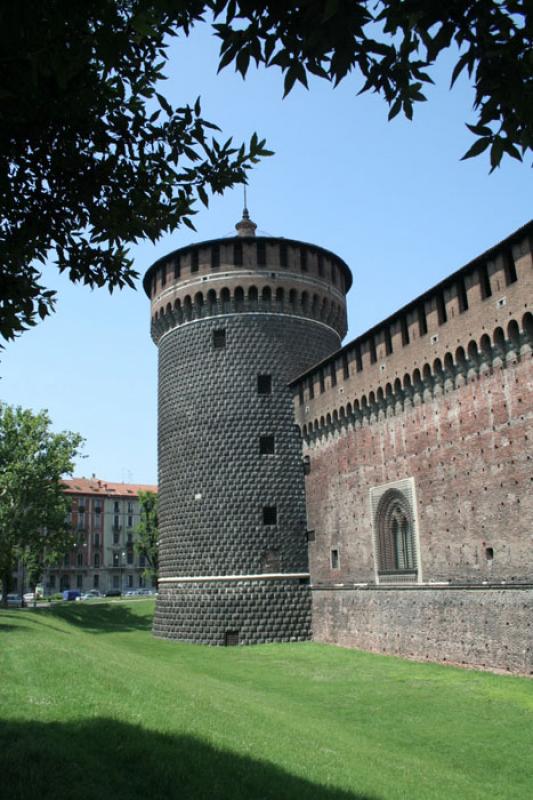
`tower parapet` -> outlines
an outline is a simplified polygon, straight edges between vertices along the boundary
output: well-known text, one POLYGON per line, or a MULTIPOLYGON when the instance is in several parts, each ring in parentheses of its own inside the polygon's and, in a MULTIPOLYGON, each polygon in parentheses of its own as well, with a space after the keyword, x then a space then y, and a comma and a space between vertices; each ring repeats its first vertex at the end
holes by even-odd
POLYGON ((207 241, 176 250, 150 267, 143 282, 152 304, 152 335, 159 348, 159 406, 160 590, 154 624, 155 634, 186 641, 214 644, 296 640, 310 637, 310 618, 304 477, 299 434, 294 422, 288 381, 337 349, 346 330, 345 294, 352 282, 350 270, 340 258, 325 249, 293 240, 253 236, 252 222, 244 216, 237 237, 207 241))

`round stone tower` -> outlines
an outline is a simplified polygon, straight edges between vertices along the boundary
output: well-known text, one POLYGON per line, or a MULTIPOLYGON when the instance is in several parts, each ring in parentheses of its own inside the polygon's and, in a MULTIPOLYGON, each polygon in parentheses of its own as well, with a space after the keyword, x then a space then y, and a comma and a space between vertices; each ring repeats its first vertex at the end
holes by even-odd
POLYGON ((310 637, 311 610, 308 569, 304 475, 299 434, 294 422, 289 381, 338 348, 346 330, 345 295, 353 280, 346 264, 334 254, 315 245, 283 238, 255 236, 256 227, 245 210, 234 237, 213 240, 180 248, 154 263, 145 274, 144 287, 151 300, 152 336, 159 349, 159 476, 160 582, 154 625, 155 635, 191 642, 221 645, 303 640, 310 637))

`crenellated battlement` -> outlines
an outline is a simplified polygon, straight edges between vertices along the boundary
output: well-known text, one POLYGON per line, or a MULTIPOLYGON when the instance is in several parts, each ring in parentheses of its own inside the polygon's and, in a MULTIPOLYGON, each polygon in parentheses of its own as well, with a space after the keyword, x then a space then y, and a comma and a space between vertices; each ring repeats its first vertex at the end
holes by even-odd
POLYGON ((509 237, 456 272, 390 317, 355 339, 292 382, 296 419, 305 438, 334 428, 340 421, 380 419, 476 379, 485 372, 498 368, 530 354, 533 337, 533 318, 526 299, 533 288, 533 223, 529 222, 509 237))
POLYGON ((146 273, 143 286, 151 300, 152 336, 156 342, 167 331, 188 322, 224 314, 251 313, 285 314, 310 319, 332 328, 342 339, 347 329, 345 296, 352 283, 351 273, 344 261, 334 254, 320 247, 299 241, 267 237, 238 236, 205 242, 179 249, 156 262, 146 273))

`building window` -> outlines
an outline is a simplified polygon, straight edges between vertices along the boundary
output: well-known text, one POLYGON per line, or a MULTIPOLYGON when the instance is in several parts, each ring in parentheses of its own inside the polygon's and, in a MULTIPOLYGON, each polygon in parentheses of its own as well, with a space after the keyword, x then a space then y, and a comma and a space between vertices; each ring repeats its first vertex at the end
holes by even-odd
POLYGON ((212 340, 214 349, 221 349, 225 348, 226 344, 226 329, 217 329, 212 332, 212 340))
POLYGON ((145 586, 145 579, 143 575, 140 575, 139 578, 139 588, 144 588, 145 586))
POLYGON ((375 517, 378 570, 379 576, 394 576, 402 575, 416 577, 417 573, 416 551, 414 533, 414 521, 410 502, 404 493, 398 489, 392 488, 384 492, 379 501, 375 517))
POLYGON ((311 375, 308 379, 308 395, 310 400, 314 399, 314 379, 311 375))
POLYGON ((307 251, 305 248, 301 248, 300 251, 300 263, 301 269, 303 272, 307 272, 308 268, 307 263, 307 251))
POLYGON ((331 549, 331 568, 335 570, 339 569, 340 565, 339 550, 340 549, 335 548, 331 549))
POLYGON ((490 562, 493 561, 494 557, 494 550, 492 547, 488 547, 486 548, 485 549, 485 554, 486 560, 490 562))
POLYGON ((83 576, 80 574, 79 573, 76 577, 76 586, 79 590, 80 589, 83 587, 83 576))
POLYGON ((266 245, 264 241, 258 240, 256 244, 257 246, 257 263, 260 267, 266 265, 266 245))
POLYGON ((257 393, 260 395, 270 395, 272 392, 272 380, 271 375, 267 374, 261 374, 257 376, 257 393))
POLYGON ((129 574, 127 577, 127 584, 129 588, 132 588, 134 584, 133 577, 133 575, 129 574))
POLYGON ((49 587, 54 590, 56 582, 56 578, 55 575, 50 575, 49 580, 49 587))
POLYGON ((335 387, 337 383, 337 379, 335 362, 333 361, 330 366, 331 387, 335 387))
POLYGON ((129 500, 127 506, 128 514, 132 514, 133 512, 133 502, 129 500))
POLYGON ((113 566, 114 568, 118 568, 120 565, 120 561, 119 554, 115 553, 113 555, 113 566))
POLYGON ((191 254, 191 272, 197 272, 199 268, 199 255, 198 250, 193 250, 191 254))
POLYGON ((320 393, 324 393, 325 391, 325 377, 324 370, 320 368, 319 375, 319 379, 320 393))
POLYGON ((100 547, 100 535, 101 534, 97 533, 95 534, 94 535, 94 545, 96 548, 100 547))
POLYGON ((127 564, 132 566, 134 558, 133 550, 128 550, 127 555, 127 564))
POLYGON ((100 555, 99 553, 95 553, 93 558, 94 568, 99 568, 100 566, 100 555))
POLYGON ((319 252, 317 261, 318 275, 323 278, 324 272, 324 264, 323 255, 319 252))
POLYGON ((274 454, 275 452, 275 440, 274 435, 262 435, 259 439, 259 449, 261 455, 274 454))
POLYGON ((77 556, 77 565, 78 567, 82 567, 83 565, 83 555, 82 553, 78 553, 77 556))
MULTIPOLYGON (((120 506, 119 501, 115 501, 114 504, 114 513, 117 514, 120 512, 120 506)), ((118 521, 115 523, 118 524, 118 521)), ((116 517, 115 519, 117 519, 116 517)))
POLYGON ((263 525, 277 525, 277 506, 264 506, 263 509, 263 525))
POLYGON ((93 588, 96 588, 96 590, 99 586, 99 575, 97 574, 96 573, 93 577, 93 588))
POLYGON ((515 264, 511 250, 509 250, 504 253, 504 264, 506 283, 508 285, 517 281, 517 276, 515 264))
POLYGON ((64 556, 63 565, 65 567, 69 567, 70 565, 70 557, 71 556, 68 555, 64 556))
POLYGON ((128 528, 132 528, 133 526, 133 516, 129 514, 128 519, 127 526, 128 528))
POLYGON ((167 275, 166 265, 161 266, 161 286, 165 286, 166 285, 167 275))
POLYGON ((118 589, 120 585, 119 582, 119 577, 118 575, 114 575, 112 580, 113 584, 113 588, 118 589))
POLYGON ((120 543, 120 534, 118 530, 115 530, 113 533, 113 544, 115 545, 120 543))
POLYGON ((220 249, 219 245, 213 245, 211 249, 211 268, 218 268, 220 265, 220 249))
POLYGON ((146 559, 145 555, 141 554, 139 557, 139 566, 143 568, 146 566, 146 559))
POLYGON ((181 271, 181 258, 179 254, 175 256, 174 265, 174 277, 175 279, 179 279, 181 271))

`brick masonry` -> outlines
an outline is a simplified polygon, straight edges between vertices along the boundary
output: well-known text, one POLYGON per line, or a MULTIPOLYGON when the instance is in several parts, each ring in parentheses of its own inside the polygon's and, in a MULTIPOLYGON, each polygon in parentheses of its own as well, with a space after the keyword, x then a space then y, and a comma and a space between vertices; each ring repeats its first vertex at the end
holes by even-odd
POLYGON ((527 672, 532 671, 533 549, 533 433, 533 320, 530 303, 533 289, 532 223, 378 326, 354 340, 293 383, 295 416, 301 427, 309 470, 306 480, 308 524, 313 533, 309 546, 313 601, 314 639, 402 655, 527 672), (419 586, 393 587, 379 584, 371 490, 409 478, 414 484, 419 548, 419 586))
POLYGON ((319 589, 313 591, 313 622, 314 638, 320 641, 405 657, 501 670, 533 675, 533 591, 525 589, 477 588, 374 588, 350 590, 319 589))

